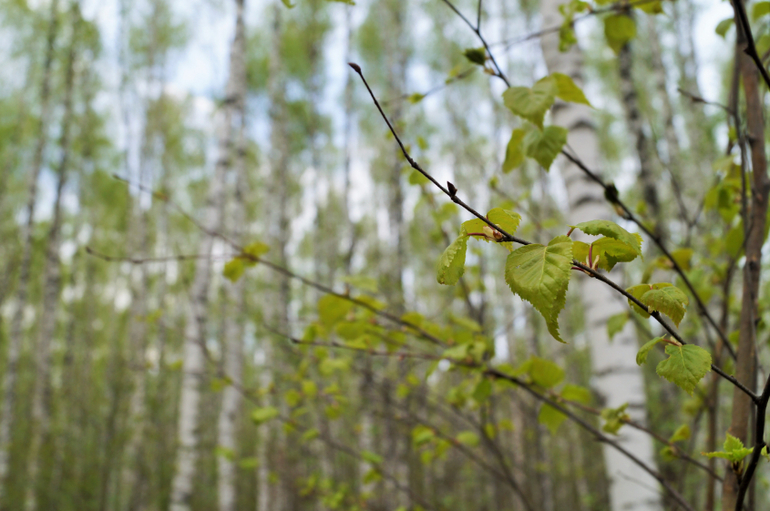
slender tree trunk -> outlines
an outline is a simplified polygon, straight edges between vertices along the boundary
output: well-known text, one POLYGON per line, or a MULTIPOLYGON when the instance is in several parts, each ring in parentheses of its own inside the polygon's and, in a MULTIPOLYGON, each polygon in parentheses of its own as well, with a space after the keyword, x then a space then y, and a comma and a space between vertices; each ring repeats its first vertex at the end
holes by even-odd
POLYGON ((43 305, 37 345, 36 376, 32 399, 32 414, 34 426, 28 456, 28 468, 29 480, 26 495, 26 510, 33 510, 37 508, 37 489, 39 484, 40 466, 41 461, 40 452, 50 433, 51 397, 50 377, 51 367, 51 341, 55 333, 61 283, 61 272, 59 256, 60 234, 62 219, 61 203, 64 187, 67 181, 68 168, 71 151, 70 144, 73 120, 73 98, 75 75, 76 48, 80 15, 78 4, 72 3, 72 38, 67 59, 65 85, 64 112, 60 142, 61 156, 57 170, 58 180, 53 208, 53 216, 47 241, 44 272, 43 305))
MULTIPOLYGON (((759 80, 759 73, 753 61, 743 51, 747 44, 746 35, 741 29, 741 23, 736 18, 738 59, 746 103, 746 137, 751 150, 751 160, 752 178, 748 218, 744 220, 746 234, 741 309, 739 324, 739 340, 735 373, 735 377, 752 391, 756 389, 756 325, 760 318, 758 308, 758 296, 760 279, 762 248, 764 241, 770 183, 767 172, 767 161, 765 149, 765 130, 763 94, 759 80)), ((734 388, 732 412, 729 433, 749 445, 749 427, 753 406, 751 399, 743 392, 734 388)), ((722 510, 731 511, 736 507, 739 482, 734 472, 728 468, 723 484, 722 510)))
MULTIPOLYGON (((586 316, 586 338, 591 340, 592 367, 594 374, 594 386, 602 397, 604 407, 616 407, 628 402, 628 413, 633 419, 642 423, 646 423, 645 391, 641 370, 635 363, 637 343, 631 323, 610 343, 606 328, 607 319, 612 315, 629 311, 627 306, 603 283, 591 278, 580 281, 586 316)), ((604 453, 610 484, 612 510, 630 510, 639 511, 661 509, 657 481, 630 460, 609 446, 605 446, 604 453)), ((556 103, 553 112, 554 123, 569 129, 568 143, 590 168, 596 169, 599 162, 597 136, 589 108, 575 104, 556 103)), ((603 197, 603 190, 591 182, 579 168, 571 164, 564 164, 561 169, 568 190, 570 223, 609 217, 609 210, 603 197)), ((577 45, 564 54, 558 51, 558 38, 545 37, 540 41, 549 71, 567 74, 581 85, 582 55, 577 45)), ((623 447, 650 466, 655 466, 651 440, 645 433, 627 427, 620 430, 618 441, 623 447)), ((558 0, 544 0, 540 6, 544 26, 551 26, 559 22, 558 0)))
MULTIPOLYGON (((225 387, 222 394, 222 404, 218 419, 218 445, 231 453, 237 452, 237 427, 240 407, 242 401, 239 387, 242 385, 244 319, 242 313, 244 302, 244 288, 242 279, 235 283, 226 283, 226 316, 224 320, 222 370, 232 384, 225 387)), ((233 121, 237 130, 234 159, 234 163, 231 167, 235 178, 230 180, 233 184, 231 204, 227 208, 231 213, 229 217, 231 234, 237 240, 241 240, 245 217, 244 213, 245 203, 243 196, 246 184, 245 167, 245 101, 246 89, 245 54, 244 0, 236 0, 236 27, 230 55, 230 77, 227 87, 227 102, 234 104, 233 121)), ((236 511, 236 467, 234 458, 229 456, 218 456, 218 500, 220 511, 236 511)))
POLYGON ((19 282, 16 292, 16 313, 12 319, 7 356, 7 365, 4 376, 2 409, 0 407, 0 505, 7 506, 5 501, 7 479, 9 468, 9 453, 11 437, 11 426, 13 422, 18 365, 24 333, 22 321, 27 303, 32 256, 33 234, 37 194, 38 178, 44 162, 44 155, 48 142, 48 133, 50 118, 50 105, 52 70, 55 48, 55 43, 59 28, 58 17, 58 0, 52 0, 48 28, 40 96, 41 108, 39 122, 37 129, 37 141, 33 155, 26 208, 25 207, 26 221, 22 234, 23 243, 19 282))

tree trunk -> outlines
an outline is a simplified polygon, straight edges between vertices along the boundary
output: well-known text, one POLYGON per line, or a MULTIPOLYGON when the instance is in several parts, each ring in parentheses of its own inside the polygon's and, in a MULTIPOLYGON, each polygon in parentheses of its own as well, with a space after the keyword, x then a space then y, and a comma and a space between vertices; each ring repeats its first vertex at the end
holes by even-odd
MULTIPOLYGON (((628 307, 610 288, 597 280, 588 278, 580 282, 586 316, 586 338, 591 340, 591 351, 594 376, 593 384, 603 401, 602 406, 614 408, 628 402, 628 413, 636 421, 646 423, 645 392, 641 369, 634 363, 638 347, 631 322, 610 343, 606 327, 608 318, 618 313, 628 312, 628 307)), ((612 510, 660 510, 660 500, 657 481, 629 459, 609 446, 604 446, 604 453, 610 484, 612 510)), ((578 156, 591 168, 596 169, 599 162, 597 136, 588 107, 571 103, 567 104, 559 102, 553 107, 553 123, 569 129, 568 145, 579 151, 578 156)), ((563 164, 562 171, 569 197, 569 223, 610 217, 610 212, 603 197, 603 190, 590 181, 576 165, 563 164)), ((577 46, 565 53, 558 52, 558 38, 546 36, 540 40, 549 71, 567 74, 581 85, 582 54, 577 46)), ((651 440, 645 433, 627 427, 622 429, 617 442, 623 447, 650 466, 655 466, 651 440)), ((544 27, 559 24, 558 0, 544 0, 540 6, 544 27)))
POLYGON ((48 141, 48 134, 50 118, 50 101, 53 58, 55 58, 55 43, 59 27, 58 18, 58 0, 52 0, 48 28, 40 96, 41 108, 37 132, 37 139, 32 161, 27 202, 25 210, 26 220, 22 233, 23 253, 20 268, 19 283, 16 292, 17 309, 11 324, 7 357, 7 366, 4 374, 2 407, 0 411, 0 505, 5 506, 5 490, 9 468, 9 453, 11 438, 11 426, 13 422, 17 374, 22 342, 24 334, 22 321, 27 303, 33 244, 33 233, 38 180, 44 161, 44 154, 48 141))
POLYGON ((72 39, 67 57, 65 85, 64 111, 60 141, 61 155, 57 170, 58 180, 53 208, 53 216, 47 241, 44 273, 43 304, 36 353, 36 376, 32 399, 32 407, 33 429, 28 458, 28 474, 29 478, 26 495, 26 509, 34 511, 37 507, 36 495, 39 481, 42 445, 49 439, 50 430, 51 400, 50 374, 51 370, 51 341, 55 333, 61 283, 61 273, 59 256, 60 234, 62 219, 61 205, 63 190, 66 183, 71 150, 70 143, 73 120, 73 101, 76 49, 80 16, 78 4, 74 3, 72 7, 72 39))
MULTIPOLYGON (((241 401, 241 392, 243 365, 243 345, 244 325, 242 311, 244 303, 244 291, 243 278, 235 283, 225 283, 225 314, 222 344, 223 348, 222 371, 232 384, 225 387, 222 393, 222 404, 218 419, 218 446, 233 454, 237 453, 237 426, 241 401)), ((227 195, 232 201, 225 207, 230 213, 223 224, 229 222, 231 237, 242 243, 242 234, 245 217, 244 213, 245 203, 243 196, 246 184, 245 167, 245 102, 246 90, 245 55, 244 0, 236 0, 236 19, 235 32, 230 55, 230 76, 228 81, 226 102, 233 105, 234 114, 232 120, 237 130, 234 159, 231 172, 235 177, 227 181, 234 185, 227 195)), ((220 511, 236 511, 236 468, 234 456, 221 455, 217 457, 218 473, 218 502, 220 511)))

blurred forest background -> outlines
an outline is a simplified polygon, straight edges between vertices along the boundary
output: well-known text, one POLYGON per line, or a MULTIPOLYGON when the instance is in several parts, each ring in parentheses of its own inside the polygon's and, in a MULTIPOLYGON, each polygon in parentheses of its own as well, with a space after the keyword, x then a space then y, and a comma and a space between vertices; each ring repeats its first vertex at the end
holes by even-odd
MULTIPOLYGON (((678 509, 652 478, 609 458, 604 444, 571 421, 554 420, 529 393, 460 370, 436 355, 412 356, 421 342, 410 324, 441 339, 473 339, 494 366, 517 367, 527 360, 558 364, 545 388, 562 385, 589 424, 633 445, 697 509, 718 510, 719 480, 727 465, 699 455, 720 448, 732 409, 709 374, 691 397, 633 360, 639 343, 658 335, 655 325, 629 315, 625 300, 571 290, 560 322, 565 345, 552 340, 541 318, 509 290, 502 277, 505 254, 486 244, 469 245, 467 271, 456 288, 437 285, 435 263, 468 216, 409 167, 348 61, 358 62, 413 156, 442 183, 449 179, 478 211, 500 206, 522 214, 518 236, 543 243, 579 220, 570 215, 570 180, 561 157, 547 172, 530 159, 511 172, 505 149, 517 120, 501 103, 506 86, 463 53, 481 45, 472 30, 442 0, 358 0, 355 5, 321 0, 296 0, 296 6, 263 0, 3 0, 0 5, 4 51, 0 71, 0 368, 0 505, 3 509, 108 510, 319 510, 323 509, 590 510, 622 509, 612 491, 626 492, 638 510, 678 509), (656 431, 654 439, 625 424, 619 431, 609 422, 628 416, 656 431), (600 321, 586 312, 598 306, 614 312, 600 321), (271 263, 253 265, 234 245, 271 263)), ((584 91, 592 104, 590 126, 597 145, 596 170, 616 184, 625 202, 673 249, 705 305, 734 342, 742 238, 735 159, 740 152, 727 109, 700 101, 737 105, 731 8, 725 1, 675 0, 655 15, 634 9, 635 38, 612 49, 601 15, 575 16, 584 91)), ((543 55, 558 42, 562 16, 552 0, 485 1, 478 12, 491 53, 514 84, 529 86, 553 69, 543 55)), ((652 243, 644 242, 645 260, 618 272, 631 284, 656 273, 678 282, 652 243)), ((686 338, 700 336, 704 321, 691 298, 691 312, 680 327, 686 338)), ((768 473, 760 469, 751 509, 766 509, 768 473)), ((762 8, 755 12, 756 36, 766 51, 770 26, 762 8)), ((456 7, 475 21, 478 3, 459 0, 456 7)), ((619 222, 597 186, 595 201, 619 222)), ((764 283, 759 303, 768 304, 764 283)))

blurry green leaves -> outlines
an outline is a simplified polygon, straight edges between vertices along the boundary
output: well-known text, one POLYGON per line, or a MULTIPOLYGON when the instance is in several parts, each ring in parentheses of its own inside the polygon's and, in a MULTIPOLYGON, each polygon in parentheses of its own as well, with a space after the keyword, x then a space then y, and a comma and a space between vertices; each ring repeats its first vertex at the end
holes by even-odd
POLYGON ((617 54, 619 54, 624 45, 636 36, 636 26, 634 20, 629 16, 625 14, 617 14, 608 16, 604 20, 604 33, 609 46, 617 54))
POLYGON ((437 265, 437 283, 447 285, 455 285, 463 274, 466 256, 468 236, 462 234, 442 253, 437 265))
POLYGON ((259 408, 252 411, 251 418, 254 423, 258 425, 269 421, 278 416, 279 412, 277 408, 270 406, 259 408))
MULTIPOLYGON (((559 427, 568 417, 556 408, 544 402, 537 417, 539 422, 547 427, 552 434, 556 434, 559 427)), ((571 384, 567 384, 556 398, 558 401, 565 400, 582 404, 588 404, 591 400, 591 394, 589 390, 580 386, 571 384)))
POLYGON ((629 403, 625 403, 617 408, 608 408, 601 411, 601 417, 606 421, 602 427, 602 430, 608 433, 617 434, 619 430, 630 418, 626 411, 629 403))
POLYGON ((726 435, 726 439, 723 445, 723 451, 711 452, 703 452, 702 454, 710 458, 719 457, 727 460, 734 464, 740 463, 744 458, 753 452, 753 448, 746 448, 741 440, 727 433, 726 435))
POLYGON ((678 327, 685 314, 689 300, 686 294, 680 289, 669 283, 659 283, 651 285, 645 284, 640 284, 626 289, 626 291, 648 307, 645 310, 629 299, 629 305, 639 314, 646 318, 654 311, 658 311, 668 316, 678 327))
POLYGON ((222 275, 232 282, 236 282, 243 274, 246 268, 255 266, 258 259, 269 251, 269 246, 261 242, 255 242, 243 247, 241 254, 236 257, 225 264, 222 275))
POLYGON ((564 307, 572 263, 572 240, 566 236, 557 236, 546 246, 538 244, 526 245, 514 251, 509 255, 506 263, 505 276, 506 281, 513 292, 532 304, 542 315, 552 336, 561 342, 564 342, 559 333, 558 318, 559 313, 564 307))
POLYGON ((658 375, 677 385, 691 395, 692 395, 696 385, 710 370, 712 360, 710 354, 704 349, 694 345, 689 344, 680 346, 674 345, 667 345, 665 351, 669 357, 658 364, 656 371, 658 375))
POLYGON ((546 113, 558 97, 564 101, 590 105, 583 92, 569 76, 559 73, 553 73, 538 81, 531 87, 511 87, 503 93, 504 105, 516 115, 535 126, 514 129, 506 149, 506 155, 502 172, 507 173, 522 164, 526 157, 532 158, 547 170, 567 142, 567 130, 557 126, 544 127, 543 121, 546 113))
MULTIPOLYGON (((638 234, 633 234, 627 231, 614 222, 607 220, 594 220, 583 222, 571 227, 580 230, 586 234, 596 236, 600 235, 620 241, 629 250, 638 256, 642 256, 641 247, 641 239, 638 234)), ((609 246, 605 249, 613 253, 621 253, 609 246)))
POLYGON ((464 50, 463 54, 471 63, 482 66, 485 66, 486 62, 486 51, 484 47, 477 48, 471 48, 464 50))

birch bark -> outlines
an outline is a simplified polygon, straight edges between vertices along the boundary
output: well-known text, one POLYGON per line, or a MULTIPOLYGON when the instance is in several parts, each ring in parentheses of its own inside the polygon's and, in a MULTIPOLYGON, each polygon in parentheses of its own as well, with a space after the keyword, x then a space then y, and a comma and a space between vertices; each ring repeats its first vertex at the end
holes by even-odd
MULTIPOLYGON (((630 323, 610 343, 605 326, 609 317, 629 309, 615 295, 613 291, 597 280, 588 278, 579 282, 586 312, 587 337, 590 341, 595 388, 602 398, 604 407, 616 407, 628 402, 628 413, 636 421, 646 423, 645 395, 643 377, 640 369, 635 363, 635 356, 638 348, 636 338, 630 323)), ((606 445, 604 451, 610 486, 612 510, 650 511, 660 509, 660 501, 657 481, 624 456, 606 445)), ((553 122, 569 130, 568 145, 578 151, 578 156, 591 168, 597 169, 599 161, 597 135, 587 106, 558 103, 553 108, 553 122)), ((603 190, 590 182, 583 172, 573 164, 564 164, 561 169, 567 189, 569 202, 569 219, 571 223, 610 217, 610 213, 603 196, 603 190)), ((564 54, 558 50, 558 38, 545 36, 540 40, 548 71, 564 73, 572 77, 578 85, 582 84, 582 55, 577 45, 564 54)), ((645 433, 629 428, 622 428, 617 442, 650 466, 655 466, 651 440, 645 433)), ((559 0, 542 0, 541 11, 544 26, 558 25, 560 16, 558 9, 559 0)))

